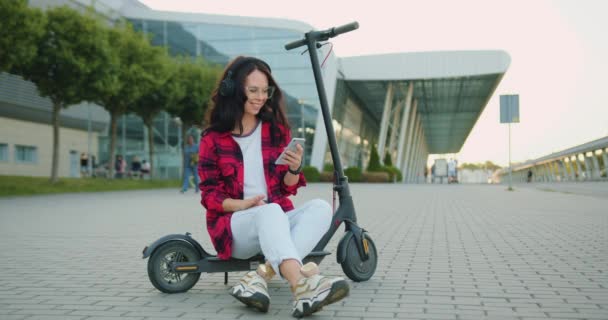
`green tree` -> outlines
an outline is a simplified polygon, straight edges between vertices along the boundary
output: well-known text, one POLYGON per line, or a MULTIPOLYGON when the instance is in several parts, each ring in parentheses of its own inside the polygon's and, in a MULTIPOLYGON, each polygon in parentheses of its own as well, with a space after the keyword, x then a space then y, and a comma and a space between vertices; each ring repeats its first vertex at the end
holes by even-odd
POLYGON ((383 161, 384 166, 391 167, 393 165, 392 160, 392 158, 389 152, 387 151, 386 150, 385 155, 383 161))
POLYGON ((380 164, 379 155, 375 145, 372 145, 372 148, 370 154, 370 159, 368 164, 367 171, 372 172, 376 172, 381 170, 382 169, 382 165, 380 164))
POLYGON ((464 163, 458 167, 461 169, 476 170, 488 170, 495 171, 499 169, 501 169, 501 167, 497 165, 490 161, 486 161, 485 163, 464 163))
POLYGON ((23 77, 35 83, 41 96, 47 97, 52 101, 53 150, 50 182, 57 182, 59 158, 59 117, 61 109, 85 101, 92 101, 98 94, 100 89, 110 85, 111 80, 108 75, 106 66, 112 64, 112 57, 108 44, 108 35, 107 30, 97 18, 90 13, 83 14, 64 6, 50 9, 46 12, 48 22, 44 32, 38 43, 38 53, 27 66, 23 66, 23 77))
MULTIPOLYGON (((201 58, 194 60, 188 58, 182 57, 177 60, 179 65, 178 70, 179 77, 175 78, 184 94, 177 102, 167 110, 171 115, 180 119, 182 123, 182 137, 185 137, 187 130, 193 126, 203 127, 203 120, 213 91, 221 75, 222 70, 217 66, 210 65, 201 58)), ((187 139, 183 139, 184 145, 187 139)))
POLYGON ((141 117, 147 129, 147 135, 149 150, 150 176, 154 176, 154 157, 155 151, 153 126, 155 117, 162 111, 175 104, 177 100, 183 96, 183 92, 178 82, 174 78, 179 76, 176 64, 170 59, 165 50, 159 47, 151 47, 150 57, 147 63, 156 73, 156 78, 157 82, 151 84, 145 92, 130 106, 129 110, 141 117))
POLYGON ((471 163, 464 163, 458 167, 460 167, 460 169, 477 170, 481 167, 477 164, 471 163))
POLYGON ((157 60, 158 50, 152 48, 148 39, 142 33, 136 32, 128 22, 122 21, 109 30, 110 38, 110 44, 116 57, 114 65, 108 65, 108 69, 112 72, 114 81, 112 86, 108 86, 104 92, 98 96, 96 102, 103 106, 110 114, 109 176, 113 177, 118 119, 127 113, 134 104, 146 93, 157 87, 162 80, 158 78, 162 72, 157 70, 158 66, 157 60))
POLYGON ((490 161, 486 161, 484 165, 487 170, 495 171, 500 169, 502 168, 498 165, 497 165, 490 161))
POLYGON ((22 72, 21 68, 28 65, 37 54, 39 40, 43 36, 46 23, 46 17, 40 10, 27 7, 27 0, 2 0, 0 3, 0 72, 4 71, 19 74, 22 72))

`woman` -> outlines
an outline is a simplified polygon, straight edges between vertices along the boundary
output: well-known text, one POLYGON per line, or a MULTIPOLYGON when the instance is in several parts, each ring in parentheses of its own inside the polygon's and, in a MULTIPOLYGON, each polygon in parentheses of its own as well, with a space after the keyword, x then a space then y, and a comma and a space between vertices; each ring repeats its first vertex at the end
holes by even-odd
POLYGON ((318 199, 310 201, 295 209, 288 196, 296 194, 299 187, 307 185, 301 171, 303 150, 302 146, 297 145, 297 152, 288 151, 285 158, 286 165, 276 165, 275 161, 291 138, 281 91, 272 76, 270 67, 264 61, 251 57, 237 57, 225 70, 222 79, 212 97, 212 106, 208 115, 209 127, 203 132, 200 144, 198 172, 200 176, 201 203, 207 210, 207 228, 220 259, 234 258, 246 259, 262 252, 268 261, 255 271, 248 272, 230 291, 236 299, 263 312, 268 310, 270 299, 267 289, 267 282, 277 273, 288 281, 294 294, 293 315, 299 317, 310 315, 328 304, 338 301, 348 295, 349 287, 345 279, 324 277, 319 274, 318 268, 313 262, 302 266, 302 259, 311 251, 328 229, 332 218, 331 208, 327 202, 318 199))

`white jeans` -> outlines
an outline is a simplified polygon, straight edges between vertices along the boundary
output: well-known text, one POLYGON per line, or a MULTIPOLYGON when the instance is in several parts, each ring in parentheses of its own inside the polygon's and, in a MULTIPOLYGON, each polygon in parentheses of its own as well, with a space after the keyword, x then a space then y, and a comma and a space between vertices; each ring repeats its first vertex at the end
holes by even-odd
POLYGON ((240 259, 247 259, 261 252, 270 263, 277 274, 279 274, 279 266, 284 260, 295 259, 302 265, 302 259, 309 254, 329 228, 332 218, 332 211, 330 206, 327 202, 320 199, 316 199, 306 202, 301 206, 290 211, 286 214, 279 205, 274 203, 250 208, 245 210, 235 212, 231 219, 231 225, 233 238, 232 251, 232 257, 240 259))

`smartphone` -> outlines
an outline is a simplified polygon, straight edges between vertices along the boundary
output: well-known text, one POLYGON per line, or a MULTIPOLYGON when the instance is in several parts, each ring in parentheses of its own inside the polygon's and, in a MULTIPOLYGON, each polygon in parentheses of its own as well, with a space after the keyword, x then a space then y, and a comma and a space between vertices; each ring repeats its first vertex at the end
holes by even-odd
POLYGON ((304 148, 305 144, 304 146, 305 139, 303 138, 292 138, 292 139, 288 145, 283 151, 274 163, 278 165, 282 164, 286 164, 285 160, 284 162, 284 157, 287 150, 290 150, 294 152, 297 152, 297 144, 299 144, 304 148))

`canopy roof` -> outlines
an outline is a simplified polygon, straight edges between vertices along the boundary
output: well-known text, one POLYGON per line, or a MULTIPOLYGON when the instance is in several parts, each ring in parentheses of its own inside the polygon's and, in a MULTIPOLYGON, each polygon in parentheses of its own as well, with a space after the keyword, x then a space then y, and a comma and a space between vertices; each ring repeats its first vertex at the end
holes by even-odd
POLYGON ((341 58, 341 67, 343 79, 364 105, 379 121, 382 117, 388 84, 393 83, 397 87, 393 101, 405 99, 409 82, 414 84, 413 98, 417 100, 417 111, 421 118, 430 154, 455 153, 459 151, 510 64, 510 57, 504 51, 456 51, 448 52, 405 53, 341 58))

